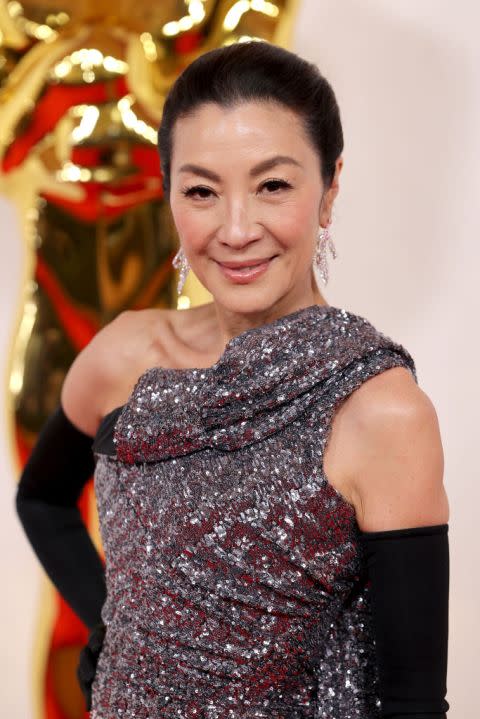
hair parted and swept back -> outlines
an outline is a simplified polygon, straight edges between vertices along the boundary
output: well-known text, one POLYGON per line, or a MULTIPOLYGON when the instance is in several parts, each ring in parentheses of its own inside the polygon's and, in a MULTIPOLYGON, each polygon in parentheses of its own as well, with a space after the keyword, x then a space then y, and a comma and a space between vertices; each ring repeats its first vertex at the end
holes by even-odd
POLYGON ((191 115, 204 103, 214 103, 225 108, 230 108, 243 102, 254 101, 276 102, 295 112, 301 120, 307 136, 318 155, 322 180, 325 190, 329 188, 334 178, 336 161, 344 148, 343 133, 338 105, 332 87, 316 66, 294 53, 265 41, 251 40, 213 49, 201 55, 183 70, 172 86, 165 100, 161 122, 158 132, 158 142, 164 195, 168 200, 170 193, 170 178, 173 130, 177 120, 191 115))

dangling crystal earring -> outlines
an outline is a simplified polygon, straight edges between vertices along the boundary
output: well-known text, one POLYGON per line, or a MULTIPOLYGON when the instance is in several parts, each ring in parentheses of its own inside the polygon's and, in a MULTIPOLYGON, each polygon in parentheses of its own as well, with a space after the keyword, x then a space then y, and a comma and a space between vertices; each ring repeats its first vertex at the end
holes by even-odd
POLYGON ((329 225, 332 223, 330 219, 326 228, 321 227, 318 234, 316 248, 313 261, 313 267, 314 271, 319 273, 324 284, 326 285, 329 277, 327 259, 327 246, 330 251, 334 260, 337 256, 337 252, 332 239, 329 229, 329 225))
POLYGON ((188 261, 183 250, 181 244, 179 249, 172 261, 173 268, 179 269, 179 278, 177 286, 177 292, 179 296, 182 291, 189 269, 190 269, 188 261))

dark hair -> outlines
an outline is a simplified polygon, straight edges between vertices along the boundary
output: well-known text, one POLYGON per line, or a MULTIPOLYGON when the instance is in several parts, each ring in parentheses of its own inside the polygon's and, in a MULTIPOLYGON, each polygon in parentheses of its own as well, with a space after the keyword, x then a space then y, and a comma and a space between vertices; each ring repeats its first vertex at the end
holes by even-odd
POLYGON ((277 102, 297 113, 302 120, 306 133, 319 157, 321 177, 326 190, 331 184, 334 176, 336 161, 343 149, 344 144, 340 113, 332 87, 314 64, 285 49, 265 41, 252 40, 236 43, 211 50, 201 55, 183 70, 172 86, 165 100, 161 122, 158 132, 158 142, 164 194, 168 198, 170 191, 170 180, 172 141, 172 132, 177 119, 191 115, 201 104, 213 102, 226 109, 242 102, 260 100, 277 102))

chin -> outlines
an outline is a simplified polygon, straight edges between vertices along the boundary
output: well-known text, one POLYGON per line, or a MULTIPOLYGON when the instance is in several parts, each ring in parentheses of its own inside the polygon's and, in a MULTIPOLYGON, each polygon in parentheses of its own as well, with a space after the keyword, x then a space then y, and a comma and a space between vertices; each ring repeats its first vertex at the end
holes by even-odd
POLYGON ((268 293, 263 293, 258 290, 251 290, 242 297, 234 296, 239 293, 233 291, 229 293, 227 297, 223 297, 223 291, 216 294, 212 293, 216 303, 220 305, 226 310, 235 313, 248 315, 249 314, 256 314, 270 311, 280 299, 279 297, 266 296, 268 293))

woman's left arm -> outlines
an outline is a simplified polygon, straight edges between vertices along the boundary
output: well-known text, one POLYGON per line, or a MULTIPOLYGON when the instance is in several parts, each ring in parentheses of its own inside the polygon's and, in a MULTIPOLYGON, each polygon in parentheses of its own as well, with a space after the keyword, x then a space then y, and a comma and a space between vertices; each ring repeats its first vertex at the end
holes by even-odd
POLYGON ((449 505, 443 482, 444 459, 437 415, 433 403, 405 368, 393 368, 367 381, 356 399, 355 412, 350 415, 355 424, 356 464, 351 480, 366 567, 370 581, 372 617, 379 671, 382 716, 391 719, 445 719, 450 705, 446 700, 448 637, 449 563, 448 527, 449 505))

